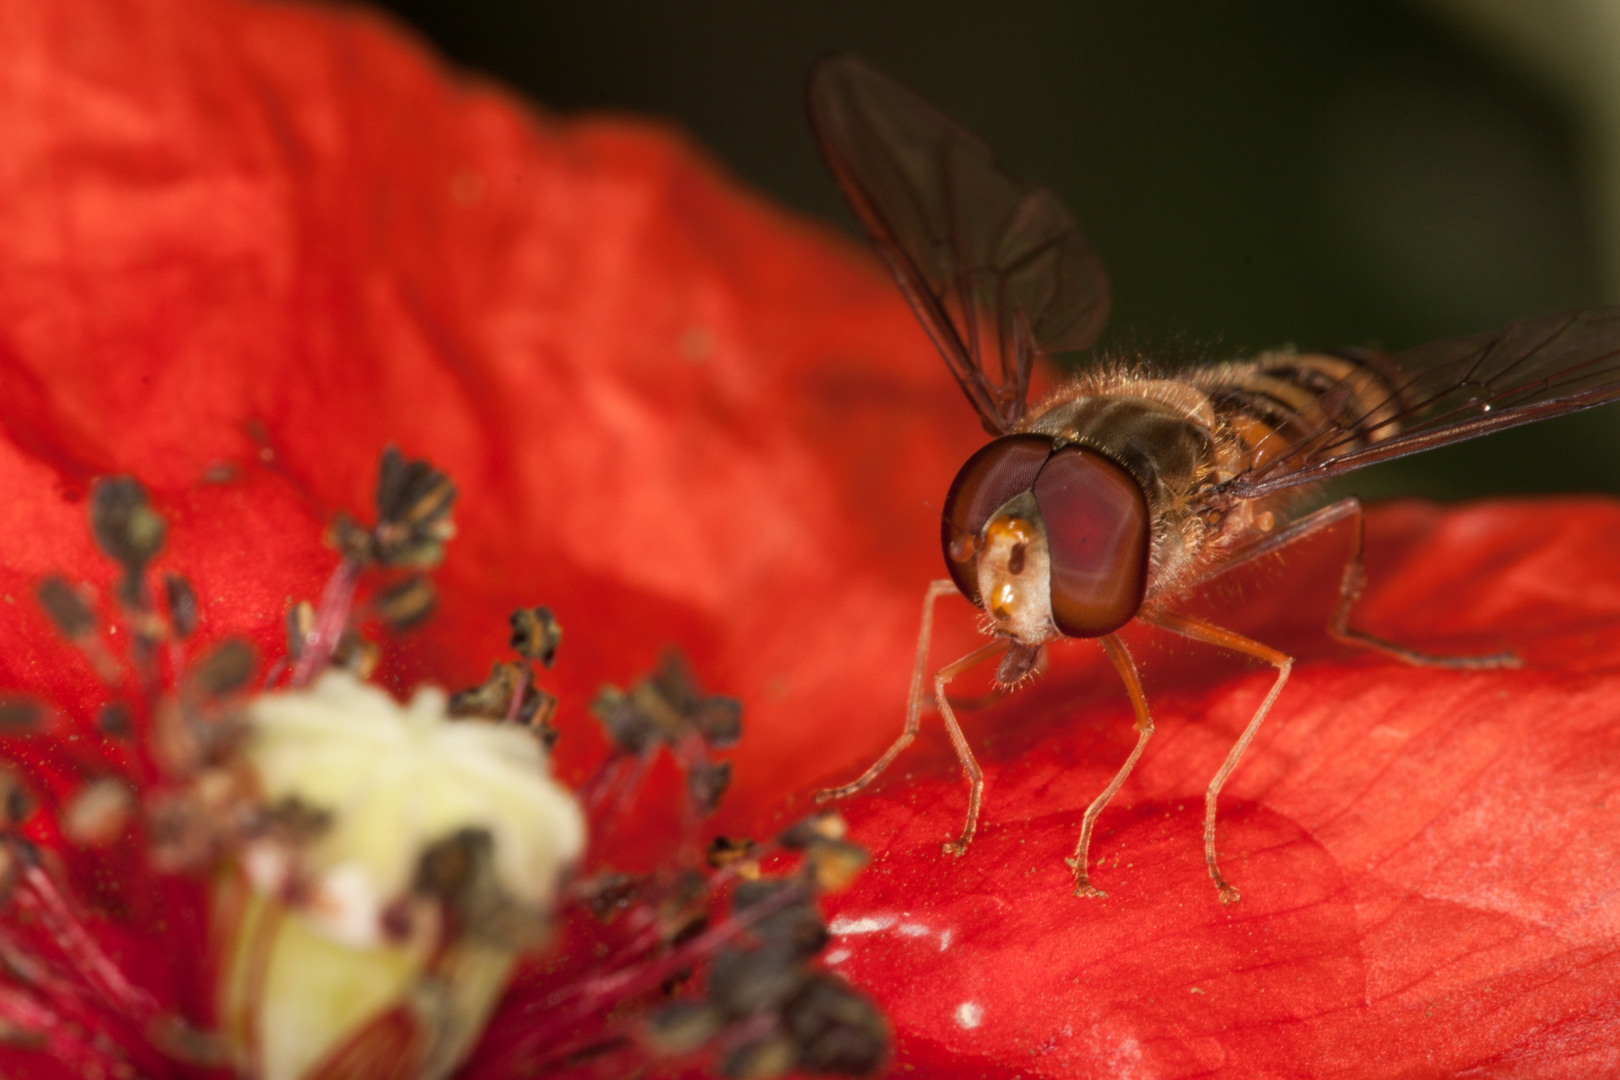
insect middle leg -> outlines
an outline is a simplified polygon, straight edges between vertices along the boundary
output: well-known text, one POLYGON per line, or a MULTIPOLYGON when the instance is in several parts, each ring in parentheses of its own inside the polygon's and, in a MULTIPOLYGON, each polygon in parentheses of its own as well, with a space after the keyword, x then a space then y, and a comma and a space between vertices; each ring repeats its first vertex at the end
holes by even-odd
POLYGON ((1081 831, 1074 856, 1065 862, 1075 871, 1076 883, 1075 895, 1101 898, 1107 895, 1089 883, 1089 847, 1096 819, 1118 791, 1134 768, 1154 731, 1154 727, 1138 674, 1130 654, 1117 634, 1108 634, 1098 640, 1125 684, 1135 713, 1135 728, 1138 733, 1137 743, 1124 763, 1106 788, 1088 807, 1083 818, 1081 831))
POLYGON ((1293 663, 1292 657, 1233 632, 1191 617, 1163 612, 1141 615, 1143 620, 1182 636, 1254 657, 1277 667, 1277 676, 1270 690, 1231 749, 1206 790, 1204 841, 1207 868, 1224 904, 1235 903, 1240 897, 1238 891, 1226 882, 1219 870, 1215 844, 1218 795, 1286 683, 1293 663))

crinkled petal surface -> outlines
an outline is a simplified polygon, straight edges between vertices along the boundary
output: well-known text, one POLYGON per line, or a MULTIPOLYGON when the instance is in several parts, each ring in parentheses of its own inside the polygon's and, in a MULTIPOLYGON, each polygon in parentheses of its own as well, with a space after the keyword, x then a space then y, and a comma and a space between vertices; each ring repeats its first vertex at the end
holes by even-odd
MULTIPOLYGON (((202 0, 13 4, 0 27, 0 516, 0 678, 60 705, 66 726, 87 723, 95 682, 29 602, 35 581, 54 569, 106 585, 83 526, 85 491, 97 474, 137 473, 172 523, 163 565, 197 582, 208 638, 243 632, 275 656, 288 597, 314 597, 335 559, 318 541, 331 512, 365 513, 378 450, 390 442, 447 470, 463 489, 435 619, 391 650, 385 677, 401 693, 420 680, 470 686, 504 650, 509 609, 548 603, 567 631, 551 687, 564 697, 562 774, 579 776, 600 745, 583 705, 600 681, 626 682, 676 643, 706 688, 742 698, 748 710, 727 826, 766 832, 818 783, 847 779, 898 732, 923 586, 940 572, 934 502, 976 442, 977 425, 890 283, 847 244, 741 193, 670 132, 642 122, 540 116, 487 85, 452 75, 383 20, 349 9, 202 0)), ((1614 566, 1620 507, 1594 499, 1439 509, 1405 505, 1374 515, 1364 626, 1424 649, 1521 652, 1523 670, 1470 674, 1414 669, 1328 647, 1322 630, 1343 550, 1325 542, 1203 598, 1212 614, 1303 659, 1224 799, 1220 847, 1243 902, 1218 905, 1199 854, 1201 789, 1269 684, 1269 673, 1151 634, 1134 635, 1160 732, 1101 826, 1093 852, 1104 901, 1072 898, 1065 866, 1082 810, 1130 748, 1124 697, 1089 645, 1067 645, 1034 688, 965 718, 989 779, 982 836, 960 862, 940 855, 966 804, 954 758, 931 717, 924 738, 848 813, 875 866, 837 899, 833 964, 876 996, 897 1027, 898 1062, 931 1075, 1178 1076, 1592 1076, 1620 1070, 1611 1034, 1620 1019, 1620 573, 1614 566)), ((972 643, 972 612, 946 601, 937 659, 972 643)), ((516 1006, 494 1032, 522 1029, 516 1006)), ((146 957, 160 984, 161 942, 146 957)))
POLYGON ((423 677, 470 686, 505 649, 504 613, 521 603, 552 605, 568 633, 558 678, 577 707, 604 677, 623 680, 649 667, 664 642, 686 649, 704 685, 747 699, 757 737, 744 752, 738 782, 757 796, 872 742, 847 722, 878 684, 894 706, 893 659, 912 632, 919 569, 932 569, 935 498, 975 439, 968 412, 883 275, 821 229, 790 221, 729 185, 672 134, 645 123, 538 118, 486 85, 454 78, 376 17, 340 9, 178 0, 24 6, 0 26, 0 111, 9 146, 0 168, 0 369, 13 596, 48 568, 91 569, 80 501, 93 475, 136 472, 173 517, 171 562, 198 577, 214 630, 270 625, 290 595, 309 596, 332 559, 318 548, 319 528, 335 508, 366 514, 377 453, 388 443, 430 459, 463 487, 439 615, 390 675, 401 688, 423 677))

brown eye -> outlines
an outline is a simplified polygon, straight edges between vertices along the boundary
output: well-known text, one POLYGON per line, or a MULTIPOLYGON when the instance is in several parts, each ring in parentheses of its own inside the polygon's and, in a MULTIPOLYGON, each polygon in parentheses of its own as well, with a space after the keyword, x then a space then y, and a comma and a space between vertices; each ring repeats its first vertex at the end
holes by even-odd
POLYGON ((1052 451, 1052 441, 1049 437, 1034 435, 1013 435, 996 439, 979 450, 967 461, 954 479, 946 499, 942 523, 942 542, 949 571, 960 591, 974 603, 979 603, 975 544, 981 531, 993 513, 1011 498, 1031 488, 1052 451))
POLYGON ((1122 467, 1092 450, 1070 445, 1052 453, 1032 487, 1041 513, 1051 561, 1051 600, 1054 622, 1066 636, 1097 637, 1116 630, 1135 616, 1144 595, 1149 547, 1149 512, 1142 489, 1122 467))

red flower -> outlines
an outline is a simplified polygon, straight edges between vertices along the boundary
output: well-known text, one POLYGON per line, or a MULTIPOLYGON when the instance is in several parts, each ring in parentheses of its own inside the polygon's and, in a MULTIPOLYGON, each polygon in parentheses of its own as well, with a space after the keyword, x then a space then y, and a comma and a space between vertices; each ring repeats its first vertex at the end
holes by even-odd
MULTIPOLYGON (((8 518, 0 554, 0 684, 52 702, 62 712, 42 759, 75 760, 98 684, 27 601, 46 572, 109 583, 82 527, 88 481, 106 473, 138 474, 171 521, 163 564, 197 584, 208 640, 238 633, 279 655, 286 597, 314 597, 335 558, 318 541, 332 512, 363 507, 382 445, 430 458, 463 488, 436 616, 388 652, 386 683, 476 684, 503 645, 505 613, 524 603, 552 606, 567 633, 552 689, 562 698, 562 773, 578 779, 601 750, 583 706, 601 681, 626 682, 674 642, 706 686, 744 699, 747 725, 725 827, 766 834, 784 805, 861 767, 897 733, 924 582, 938 574, 936 501, 979 429, 889 281, 847 244, 739 193, 669 133, 651 125, 532 116, 486 85, 452 77, 372 16, 339 10, 198 0, 19 5, 0 26, 0 110, 8 140, 0 185, 0 473, 8 518)), ((1620 862, 1620 595, 1611 558, 1620 510, 1605 501, 1559 500, 1442 511, 1407 505, 1373 516, 1364 627, 1424 648, 1522 652, 1525 669, 1484 675, 1418 671, 1329 648, 1321 631, 1338 566, 1325 543, 1226 598, 1227 623, 1305 657, 1227 795, 1219 843, 1243 903, 1223 909, 1201 868, 1198 794, 1270 676, 1189 646, 1138 639, 1160 733, 1098 830, 1095 877, 1107 900, 1073 899, 1065 865, 1083 808, 1129 749, 1124 695, 1085 644, 1065 648, 1036 688, 966 721, 990 780, 981 837, 961 862, 940 856, 966 799, 937 725, 849 815, 876 865, 835 901, 835 967, 877 996, 897 1029, 897 1061, 935 1074, 1548 1075, 1613 1070, 1620 862)), ((195 1006, 198 988, 172 985, 165 958, 202 937, 159 905, 116 940, 147 992, 195 1006)), ((958 607, 941 634, 938 657, 972 638, 972 616, 958 607)), ((496 1034, 531 1022, 518 1000, 496 1019, 496 1034)))

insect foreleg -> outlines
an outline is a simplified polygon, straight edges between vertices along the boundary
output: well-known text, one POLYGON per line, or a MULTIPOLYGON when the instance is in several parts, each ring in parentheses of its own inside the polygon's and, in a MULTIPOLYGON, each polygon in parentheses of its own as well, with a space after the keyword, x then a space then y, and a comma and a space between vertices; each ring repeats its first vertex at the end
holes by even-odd
POLYGON ((1141 616, 1144 620, 1182 636, 1254 657, 1273 665, 1279 670, 1274 684, 1229 752, 1222 765, 1207 787, 1204 841, 1207 868, 1223 902, 1229 904, 1240 899, 1238 891, 1226 882, 1219 871, 1215 845, 1216 809, 1219 792, 1258 730, 1289 677, 1293 661, 1292 657, 1235 633, 1191 617, 1160 612, 1141 616))
POLYGON ((959 856, 964 854, 975 833, 982 795, 983 784, 981 771, 958 725, 944 690, 949 682, 964 671, 1004 652, 1010 647, 1011 641, 1006 638, 998 638, 941 669, 934 678, 936 702, 963 769, 969 788, 969 803, 964 829, 958 840, 945 843, 943 850, 947 854, 959 856))
POLYGON ((815 795, 817 803, 848 797, 861 791, 880 775, 915 738, 919 729, 920 717, 935 607, 939 598, 959 592, 953 581, 949 578, 932 581, 926 590, 903 732, 883 755, 856 780, 841 787, 822 790, 815 795))
POLYGON ((1125 684, 1136 718, 1134 726, 1138 733, 1137 743, 1124 763, 1106 788, 1088 807, 1083 817, 1081 831, 1074 856, 1065 862, 1075 871, 1076 883, 1075 895, 1101 898, 1107 894, 1088 883, 1089 847, 1096 819, 1118 791, 1135 766, 1155 729, 1135 665, 1122 640, 1115 634, 1108 634, 1098 640, 1125 684))

